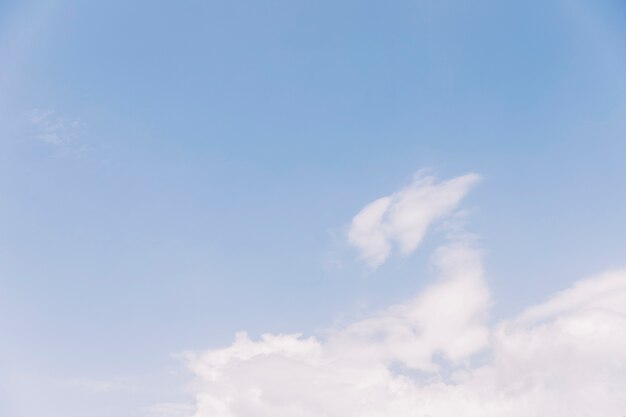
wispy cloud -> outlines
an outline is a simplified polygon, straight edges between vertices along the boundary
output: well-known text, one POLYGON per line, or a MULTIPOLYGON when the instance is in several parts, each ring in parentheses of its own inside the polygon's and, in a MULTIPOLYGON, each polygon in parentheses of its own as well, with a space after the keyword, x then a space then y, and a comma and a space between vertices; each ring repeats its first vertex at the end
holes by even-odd
POLYGON ((401 190, 390 195, 380 198, 365 206, 353 219, 348 232, 348 239, 350 244, 357 248, 361 256, 371 267, 376 268, 385 262, 391 254, 394 243, 398 248, 403 255, 409 254, 417 248, 429 227, 432 223, 450 214, 457 206, 461 200, 478 181, 480 176, 473 174, 468 174, 443 182, 437 182, 434 177, 418 173, 414 178, 411 184, 401 190))
POLYGON ((84 128, 84 123, 77 119, 73 119, 57 115, 53 110, 34 109, 26 113, 26 119, 31 131, 31 135, 34 139, 46 144, 54 147, 59 153, 65 156, 75 156, 79 155, 85 151, 86 147, 80 137, 81 133, 84 128))
MULTIPOLYGON (((626 404, 626 330, 626 271, 616 271, 588 279, 511 319, 490 325, 487 319, 491 298, 485 281, 480 251, 471 240, 457 235, 435 251, 432 260, 437 272, 436 280, 405 303, 393 306, 343 327, 331 330, 323 337, 305 337, 299 334, 266 334, 255 341, 239 332, 233 344, 226 348, 186 354, 188 367, 196 376, 194 417, 381 417, 385 416, 402 417, 522 417, 546 415, 553 417, 623 415, 626 404)), ((426 193, 446 202, 437 206, 452 207, 476 177, 469 176, 436 185, 431 179, 410 189, 431 189, 426 193), (455 197, 441 198, 444 189, 455 197)), ((413 246, 423 234, 422 221, 405 219, 405 230, 396 232, 413 246)), ((412 207, 430 206, 424 196, 412 207)), ((415 215, 422 219, 424 214, 418 210, 415 215)))

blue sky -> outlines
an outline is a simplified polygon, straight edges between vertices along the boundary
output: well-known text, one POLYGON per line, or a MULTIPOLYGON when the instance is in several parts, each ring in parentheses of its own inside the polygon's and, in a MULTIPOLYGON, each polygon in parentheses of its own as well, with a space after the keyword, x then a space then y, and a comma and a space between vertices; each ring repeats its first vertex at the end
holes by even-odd
POLYGON ((395 257, 372 270, 346 238, 353 217, 368 203, 406 187, 420 169, 441 181, 474 172, 482 179, 462 201, 464 229, 480 237, 485 274, 493 299, 488 321, 504 320, 584 277, 626 264, 626 117, 626 6, 617 0, 491 1, 278 1, 256 2, 193 1, 183 4, 140 1, 21 0, 0 3, 0 332, 0 411, 12 417, 41 416, 28 399, 32 394, 48 401, 47 416, 144 415, 153 403, 188 403, 190 373, 178 354, 230 345, 236 332, 315 335, 333 325, 406 300, 429 283, 431 253, 446 240, 444 223, 433 224, 415 254, 395 257), (51 398, 89 388, 80 403, 51 398), (107 386, 141 385, 140 393, 107 386))

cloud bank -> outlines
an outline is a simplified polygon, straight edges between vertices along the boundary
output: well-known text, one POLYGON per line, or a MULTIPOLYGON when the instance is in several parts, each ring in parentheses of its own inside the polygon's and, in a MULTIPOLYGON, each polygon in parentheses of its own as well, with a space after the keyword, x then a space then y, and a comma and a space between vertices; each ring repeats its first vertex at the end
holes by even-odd
POLYGON ((434 222, 451 213, 457 206, 461 200, 478 181, 480 177, 475 174, 467 174, 438 184, 433 176, 428 176, 418 173, 410 185, 395 193, 378 199, 367 205, 353 218, 348 234, 349 243, 357 249, 363 259, 373 268, 380 266, 392 253, 394 243, 402 254, 407 255, 414 251, 422 240, 429 226, 434 222))
MULTIPOLYGON (((341 328, 331 330, 322 337, 308 337, 298 334, 265 334, 258 340, 252 340, 242 331, 231 345, 222 349, 186 353, 187 366, 196 375, 194 417, 520 417, 622 416, 626 410, 626 271, 615 271, 589 278, 510 319, 491 324, 487 318, 491 297, 485 282, 480 250, 469 239, 456 237, 438 248, 431 258, 436 272, 435 281, 411 299, 341 328)), ((383 239, 402 239, 409 248, 418 243, 428 223, 425 218, 434 218, 451 209, 477 178, 471 175, 438 184, 432 179, 421 179, 406 189, 389 197, 387 203, 372 203, 359 214, 377 212, 376 204, 385 205, 388 219, 374 222, 379 225, 405 224, 412 233, 395 230, 383 239), (416 203, 415 195, 434 195, 438 210, 417 211, 418 220, 409 220, 410 207, 427 207, 427 202, 416 203), (405 221, 392 220, 397 215, 405 221)))

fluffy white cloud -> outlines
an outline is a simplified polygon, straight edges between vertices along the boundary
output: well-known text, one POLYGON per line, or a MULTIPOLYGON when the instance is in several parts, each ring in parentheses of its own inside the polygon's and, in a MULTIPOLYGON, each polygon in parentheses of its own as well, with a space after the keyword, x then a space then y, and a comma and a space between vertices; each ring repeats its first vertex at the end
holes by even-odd
MULTIPOLYGON (((252 340, 244 333, 239 333, 233 344, 223 349, 186 353, 188 366, 195 375, 195 417, 572 417, 622 416, 626 411, 626 271, 615 271, 581 281, 543 303, 529 308, 514 318, 490 325, 487 318, 491 298, 484 279, 480 252, 469 241, 456 239, 438 249, 431 259, 437 270, 436 280, 410 300, 331 331, 322 337, 307 337, 297 334, 265 334, 258 340, 252 340)), ((476 178, 470 176, 435 185, 431 179, 415 189, 430 188, 446 189, 458 199, 476 178)), ((372 212, 381 209, 385 212, 404 198, 392 195, 387 203, 375 202, 372 212)), ((420 235, 424 232, 411 221, 406 221, 407 228, 420 235)))
MULTIPOLYGON (((626 271, 620 271, 583 281, 567 291, 511 320, 500 323, 493 328, 488 346, 489 362, 480 366, 471 366, 470 355, 487 346, 487 331, 482 316, 489 301, 482 281, 471 276, 451 276, 432 286, 409 303, 395 307, 333 333, 324 339, 294 335, 266 335, 254 342, 241 332, 233 344, 225 349, 188 354, 189 367, 197 376, 195 417, 416 417, 502 417, 521 417, 622 416, 626 406, 626 271), (438 352, 447 358, 440 367, 432 358, 438 352), (416 376, 407 370, 412 368, 424 371, 416 376)), ((465 249, 447 249, 453 257, 476 256, 465 249)))
POLYGON ((359 250, 361 256, 370 266, 375 268, 385 262, 392 252, 392 245, 396 244, 402 254, 406 255, 414 251, 422 240, 429 226, 435 221, 451 213, 457 206, 461 200, 479 179, 477 174, 468 174, 443 182, 437 183, 434 177, 418 173, 411 184, 403 189, 388 196, 380 198, 369 204, 354 217, 348 233, 348 241, 359 250))
POLYGON ((434 372, 438 368, 432 357, 436 353, 455 363, 485 348, 488 341, 488 329, 485 323, 487 310, 490 303, 489 293, 484 282, 480 253, 465 242, 457 242, 437 249, 433 261, 438 271, 438 281, 422 291, 410 301, 351 324, 345 328, 333 333, 327 344, 339 354, 344 353, 352 360, 358 358, 365 363, 378 362, 389 364, 399 364, 408 368, 434 372))
POLYGON ((323 339, 298 335, 265 335, 258 341, 251 341, 245 333, 239 333, 233 345, 224 349, 187 354, 189 366, 197 376, 197 417, 322 416, 383 416, 392 411, 407 415, 417 385, 410 378, 395 374, 391 369, 402 368, 435 374, 441 370, 435 358, 441 356, 453 366, 462 364, 462 360, 488 346, 488 329, 485 322, 490 297, 483 281, 480 254, 465 243, 456 243, 439 249, 433 259, 440 271, 439 280, 411 300, 331 332, 323 339))

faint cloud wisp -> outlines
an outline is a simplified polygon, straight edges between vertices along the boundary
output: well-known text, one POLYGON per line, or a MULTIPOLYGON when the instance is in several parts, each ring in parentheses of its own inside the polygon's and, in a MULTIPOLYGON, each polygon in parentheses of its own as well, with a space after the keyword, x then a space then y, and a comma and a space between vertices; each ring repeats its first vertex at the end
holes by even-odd
POLYGON ((60 116, 53 110, 36 108, 31 110, 24 115, 29 128, 29 136, 40 142, 51 146, 57 151, 57 155, 73 157, 79 156, 87 150, 87 146, 81 141, 81 134, 85 126, 83 122, 79 120, 60 116))

